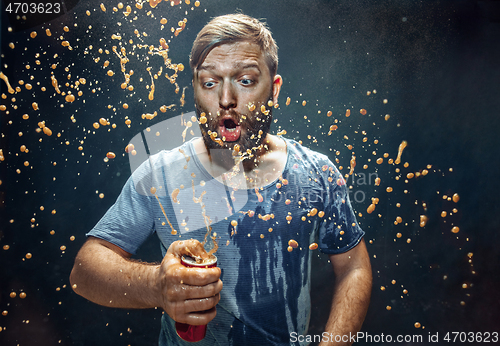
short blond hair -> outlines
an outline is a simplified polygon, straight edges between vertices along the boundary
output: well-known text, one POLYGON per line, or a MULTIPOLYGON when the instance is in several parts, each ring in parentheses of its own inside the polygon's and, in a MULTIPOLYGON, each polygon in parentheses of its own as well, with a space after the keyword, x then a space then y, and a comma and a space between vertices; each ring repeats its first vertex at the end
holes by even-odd
POLYGON ((223 44, 245 41, 256 43, 263 51, 272 78, 276 75, 278 64, 278 48, 269 29, 266 24, 252 17, 239 13, 215 17, 206 24, 198 34, 193 44, 190 56, 190 66, 193 73, 201 64, 212 49, 223 44))

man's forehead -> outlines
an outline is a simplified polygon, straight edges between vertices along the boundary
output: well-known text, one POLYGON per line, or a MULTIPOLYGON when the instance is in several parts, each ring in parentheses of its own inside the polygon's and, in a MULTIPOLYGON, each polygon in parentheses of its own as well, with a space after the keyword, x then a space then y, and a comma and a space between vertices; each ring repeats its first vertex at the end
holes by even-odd
POLYGON ((265 65, 264 53, 258 45, 252 42, 243 41, 241 42, 225 43, 217 46, 210 50, 210 51, 196 70, 209 70, 216 69, 222 61, 236 69, 249 68, 253 67, 261 70, 260 65, 265 65))

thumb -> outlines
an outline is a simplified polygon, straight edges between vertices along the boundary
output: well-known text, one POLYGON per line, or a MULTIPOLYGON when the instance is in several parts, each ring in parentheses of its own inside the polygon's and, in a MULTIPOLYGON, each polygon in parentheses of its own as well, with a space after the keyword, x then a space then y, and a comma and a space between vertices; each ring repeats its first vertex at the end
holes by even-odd
POLYGON ((194 239, 187 239, 189 240, 177 241, 173 242, 169 247, 167 251, 167 255, 173 256, 179 259, 183 255, 200 258, 207 259, 208 255, 203 246, 198 240, 194 239))

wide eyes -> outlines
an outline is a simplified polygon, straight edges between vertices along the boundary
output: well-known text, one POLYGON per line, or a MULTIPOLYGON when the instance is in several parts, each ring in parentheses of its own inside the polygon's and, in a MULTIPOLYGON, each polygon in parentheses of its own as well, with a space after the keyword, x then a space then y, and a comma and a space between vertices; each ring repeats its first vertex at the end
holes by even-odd
POLYGON ((240 83, 246 86, 250 86, 249 85, 253 84, 253 80, 249 79, 243 79, 239 82, 242 82, 240 83))
MULTIPOLYGON (((248 78, 241 78, 243 79, 239 79, 238 82, 239 83, 244 86, 250 86, 254 84, 256 82, 252 79, 248 78)), ((211 81, 203 82, 203 87, 207 89, 210 89, 216 86, 217 82, 212 80, 211 81)))

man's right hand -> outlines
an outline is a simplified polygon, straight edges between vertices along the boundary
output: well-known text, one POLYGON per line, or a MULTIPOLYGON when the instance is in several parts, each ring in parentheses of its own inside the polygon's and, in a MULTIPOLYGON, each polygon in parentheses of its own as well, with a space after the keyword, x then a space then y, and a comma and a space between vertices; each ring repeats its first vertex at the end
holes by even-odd
POLYGON ((206 257, 206 253, 201 243, 193 239, 188 240, 178 241, 171 244, 159 268, 159 286, 161 290, 162 302, 162 307, 165 311, 174 321, 194 325, 204 325, 211 321, 216 315, 216 306, 220 299, 220 293, 223 285, 220 279, 221 271, 219 267, 207 268, 189 268, 184 266, 181 262, 182 255, 190 255, 206 257))

